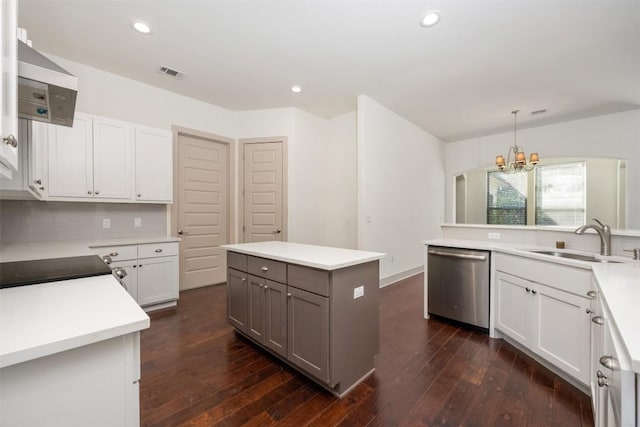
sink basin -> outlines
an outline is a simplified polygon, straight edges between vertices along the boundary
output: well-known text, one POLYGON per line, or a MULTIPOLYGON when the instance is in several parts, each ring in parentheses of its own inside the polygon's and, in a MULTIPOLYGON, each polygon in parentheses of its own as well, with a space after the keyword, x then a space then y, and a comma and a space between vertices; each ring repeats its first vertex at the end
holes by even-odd
POLYGON ((541 250, 535 250, 530 252, 563 258, 575 259, 578 260, 591 262, 610 263, 619 263, 619 261, 616 261, 605 259, 596 258, 595 256, 577 254, 564 252, 541 250))

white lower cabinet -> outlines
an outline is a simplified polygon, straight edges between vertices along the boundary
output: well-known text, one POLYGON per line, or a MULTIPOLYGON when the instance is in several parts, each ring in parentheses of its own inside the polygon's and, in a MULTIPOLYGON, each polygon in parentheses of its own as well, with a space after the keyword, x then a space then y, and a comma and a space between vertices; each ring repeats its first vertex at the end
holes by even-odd
POLYGON ((619 337, 615 328, 610 320, 610 315, 597 295, 592 305, 593 311, 591 334, 592 340, 591 385, 594 421, 596 427, 635 427, 637 412, 640 407, 638 403, 640 397, 638 393, 636 375, 631 369, 631 364, 624 345, 619 337))
MULTIPOLYGON (((560 288, 562 284, 550 279, 550 283, 541 283, 545 277, 538 273, 541 266, 539 261, 532 261, 532 265, 526 268, 526 262, 521 259, 514 263, 509 259, 500 260, 500 253, 497 257, 497 268, 510 269, 518 269, 518 276, 498 269, 495 276, 495 308, 495 328, 505 335, 512 339, 585 385, 589 385, 590 369, 590 302, 582 285, 578 286, 576 282, 585 279, 577 274, 568 288, 581 294, 577 294, 560 288), (529 274, 535 277, 537 281, 521 277, 529 274)), ((552 270, 563 266, 556 265, 546 270, 552 270)), ((560 276, 570 272, 559 270, 560 276)), ((587 279, 587 290, 591 281, 587 279)))
POLYGON ((136 332, 24 362, 1 369, 2 385, 0 392, 1 407, 0 414, 0 426, 57 426, 134 427, 140 425, 139 388, 140 372, 140 355, 139 332, 136 332))
POLYGON ((92 246, 93 251, 100 256, 109 258, 111 268, 122 268, 126 274, 123 280, 128 292, 136 301, 142 307, 147 311, 174 305, 179 297, 178 242, 162 242, 158 243, 137 244, 117 246, 92 246))

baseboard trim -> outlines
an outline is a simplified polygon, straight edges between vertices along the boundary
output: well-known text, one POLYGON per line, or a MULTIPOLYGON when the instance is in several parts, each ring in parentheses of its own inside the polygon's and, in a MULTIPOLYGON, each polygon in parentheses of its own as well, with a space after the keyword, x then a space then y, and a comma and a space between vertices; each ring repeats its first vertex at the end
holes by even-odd
POLYGON ((415 267, 393 275, 385 277, 380 279, 380 288, 382 288, 397 282, 421 273, 424 271, 424 266, 420 265, 420 266, 415 267))

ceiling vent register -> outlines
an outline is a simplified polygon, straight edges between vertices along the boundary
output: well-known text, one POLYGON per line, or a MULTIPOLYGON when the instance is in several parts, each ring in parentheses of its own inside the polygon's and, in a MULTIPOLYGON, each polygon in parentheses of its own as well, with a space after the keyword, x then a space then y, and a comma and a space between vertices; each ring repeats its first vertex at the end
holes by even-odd
POLYGON ((165 66, 161 66, 159 71, 161 73, 177 79, 182 80, 186 77, 185 73, 165 66))

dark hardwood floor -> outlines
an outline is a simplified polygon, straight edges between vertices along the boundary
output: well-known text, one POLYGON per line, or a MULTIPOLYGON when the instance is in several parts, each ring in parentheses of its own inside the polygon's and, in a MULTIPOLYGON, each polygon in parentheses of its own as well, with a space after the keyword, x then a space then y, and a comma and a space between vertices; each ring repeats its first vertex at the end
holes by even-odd
POLYGON ((380 324, 381 348, 376 360, 376 372, 342 399, 338 399, 234 332, 226 322, 226 291, 224 285, 182 292, 177 309, 153 313, 150 329, 143 331, 141 339, 142 376, 141 383, 141 425, 146 426, 210 426, 214 425, 363 426, 593 426, 590 398, 504 341, 491 339, 485 334, 436 319, 424 320, 422 314, 422 274, 381 290, 380 324))

